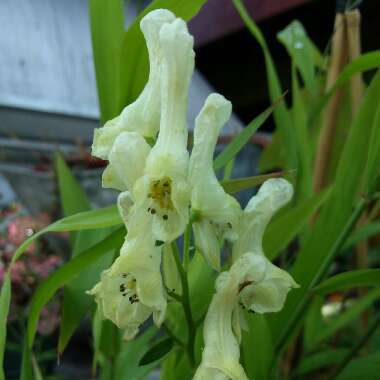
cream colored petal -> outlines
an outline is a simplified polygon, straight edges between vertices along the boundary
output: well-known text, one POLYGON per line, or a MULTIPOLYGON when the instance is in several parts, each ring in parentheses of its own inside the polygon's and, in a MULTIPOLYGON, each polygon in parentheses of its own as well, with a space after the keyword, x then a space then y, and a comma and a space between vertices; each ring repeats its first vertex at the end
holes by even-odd
POLYGON ((195 244, 196 247, 204 257, 205 259, 215 270, 220 271, 221 267, 220 260, 220 246, 214 226, 207 220, 202 219, 198 222, 193 223, 193 228, 195 244))
POLYGON ((188 32, 186 24, 182 19, 177 19, 172 22, 164 24, 160 31, 160 40, 162 52, 161 83, 161 111, 160 128, 157 141, 153 148, 149 163, 152 174, 155 174, 156 162, 156 156, 165 156, 172 161, 173 170, 179 172, 187 169, 187 162, 188 158, 187 147, 187 140, 188 134, 186 122, 189 85, 194 68, 193 38, 188 32), (186 167, 180 166, 186 163, 186 167))
POLYGON ((162 280, 160 268, 161 264, 161 249, 155 246, 155 242, 148 236, 139 236, 138 238, 126 241, 121 250, 121 254, 114 263, 112 273, 114 275, 123 274, 127 270, 136 280, 136 292, 141 303, 155 310, 165 311, 166 307, 166 298, 162 280))
POLYGON ((119 213, 121 216, 125 224, 127 224, 129 219, 130 212, 133 205, 133 199, 131 193, 128 191, 124 191, 119 194, 117 200, 117 204, 119 213))
POLYGON ((238 289, 235 280, 227 272, 221 274, 216 287, 217 291, 212 300, 204 322, 204 338, 205 346, 203 351, 201 364, 194 377, 195 380, 205 379, 208 374, 210 379, 225 379, 242 380, 248 379, 243 368, 239 362, 240 350, 237 338, 233 330, 233 316, 234 310, 237 306, 237 293, 238 289))
MULTIPOLYGON (((136 204, 136 209, 139 209, 139 215, 144 215, 150 219, 152 224, 152 231, 155 239, 161 241, 168 243, 174 240, 184 232, 189 219, 189 206, 190 190, 186 178, 182 175, 153 177, 146 175, 136 182, 133 193, 136 204)), ((163 168, 161 173, 165 173, 165 168, 163 168)))
POLYGON ((243 215, 239 228, 239 238, 235 243, 233 249, 233 256, 234 260, 246 252, 250 251, 263 254, 262 243, 263 234, 270 220, 278 210, 291 200, 293 193, 293 187, 289 182, 281 178, 267 180, 260 188, 257 194, 252 197, 245 209, 243 215))
POLYGON ((194 229, 195 232, 202 241, 197 242, 197 236, 195 237, 197 245, 214 268, 220 270, 219 247, 218 241, 221 241, 226 238, 232 241, 238 237, 236 231, 242 211, 239 204, 233 197, 226 193, 218 181, 213 168, 213 154, 221 128, 229 118, 231 113, 231 103, 225 99, 222 95, 216 94, 211 94, 206 101, 196 120, 196 124, 194 132, 194 145, 190 159, 189 172, 189 179, 192 186, 191 203, 191 208, 199 213, 200 223, 194 229), (201 222, 204 229, 203 233, 200 228, 201 222), (212 222, 212 227, 207 224, 212 222))
POLYGON ((133 186, 137 179, 143 176, 146 159, 151 149, 149 145, 142 136, 135 132, 122 132, 115 140, 109 155, 109 163, 102 176, 102 185, 106 188, 113 188, 121 191, 132 190, 133 186))
POLYGON ((264 277, 258 280, 255 280, 256 276, 247 275, 245 281, 247 285, 240 292, 240 298, 245 308, 258 313, 278 312, 283 308, 288 292, 293 288, 300 287, 287 272, 279 268, 274 265, 261 254, 248 253, 244 255, 250 255, 258 258, 265 259, 266 263, 265 268, 265 273, 264 277))
POLYGON ((160 113, 160 69, 162 57, 159 38, 159 31, 164 24, 172 21, 176 18, 170 11, 162 9, 157 9, 147 14, 141 21, 140 26, 145 38, 148 50, 150 65, 150 69, 148 81, 144 89, 135 102, 125 107, 121 114, 117 117, 106 123, 102 128, 95 130, 92 148, 92 154, 97 157, 107 160, 114 141, 119 134, 124 131, 134 131, 145 137, 155 137, 159 127, 160 113))
POLYGON ((160 271, 161 255, 160 249, 154 245, 154 243, 150 235, 129 240, 127 239, 121 250, 121 255, 118 257, 110 268, 102 273, 100 282, 88 293, 94 295, 102 317, 110 320, 123 330, 125 339, 132 339, 137 333, 140 325, 153 314, 155 322, 159 324, 164 320, 167 302, 160 271))

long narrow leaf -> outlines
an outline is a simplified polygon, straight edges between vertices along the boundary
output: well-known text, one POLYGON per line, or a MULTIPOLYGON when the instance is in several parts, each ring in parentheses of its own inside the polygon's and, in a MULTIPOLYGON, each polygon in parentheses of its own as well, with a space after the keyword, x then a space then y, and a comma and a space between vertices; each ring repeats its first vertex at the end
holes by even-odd
POLYGON ((108 237, 102 241, 74 258, 61 267, 49 277, 46 281, 41 284, 34 294, 31 301, 28 319, 28 328, 27 333, 29 345, 32 346, 34 341, 37 325, 40 313, 44 305, 51 299, 58 289, 72 280, 80 273, 85 270, 87 266, 93 263, 103 255, 122 244, 125 234, 125 229, 122 227, 113 233, 108 237))
POLYGON ((343 273, 334 276, 328 279, 323 282, 312 291, 320 295, 324 295, 329 293, 353 288, 363 286, 380 286, 380 269, 364 269, 362 270, 356 270, 343 273))
POLYGON ((270 224, 266 230, 263 241, 264 251, 270 260, 274 260, 279 255, 307 224, 311 218, 324 203, 328 198, 331 191, 327 190, 299 203, 297 206, 275 219, 270 224))
POLYGON ((233 139, 214 160, 214 169, 218 170, 225 166, 228 162, 232 160, 236 155, 247 143, 251 137, 257 130, 268 118, 276 107, 282 100, 282 98, 280 98, 270 107, 264 111, 252 121, 237 135, 233 139))
POLYGON ((5 376, 3 368, 4 360, 5 348, 7 332, 6 325, 7 327, 7 320, 9 309, 11 297, 11 281, 9 272, 7 272, 4 277, 0 295, 0 380, 5 380, 5 376))
POLYGON ((262 183, 271 178, 285 177, 296 172, 294 171, 283 171, 262 175, 258 175, 256 176, 233 179, 221 180, 221 184, 226 192, 231 194, 235 193, 255 187, 262 184, 262 183))
POLYGON ((300 284, 301 288, 291 294, 284 309, 273 318, 271 326, 274 332, 274 336, 278 339, 277 344, 278 349, 287 341, 301 320, 299 316, 309 292, 317 283, 325 272, 326 267, 336 254, 335 249, 337 242, 347 227, 347 223, 351 218, 352 209, 356 202, 364 203, 358 200, 358 194, 362 182, 363 172, 366 162, 366 152, 368 147, 375 111, 378 105, 380 97, 380 75, 376 74, 367 91, 352 127, 340 159, 332 192, 319 217, 308 240, 303 246, 297 258, 292 272, 296 281, 300 284), (363 124, 367 128, 362 128, 363 124))
POLYGON ((61 219, 41 230, 24 241, 18 248, 12 258, 12 262, 15 262, 36 239, 42 235, 49 232, 56 232, 77 231, 101 228, 114 226, 122 224, 122 221, 116 205, 107 207, 91 211, 83 212, 61 219))
POLYGON ((359 242, 363 240, 367 239, 378 234, 380 234, 380 222, 376 222, 369 224, 362 227, 355 231, 350 237, 347 241, 345 245, 345 249, 347 249, 355 245, 359 242))
MULTIPOLYGON (((264 55, 270 98, 272 102, 279 98, 283 92, 279 77, 271 55, 263 34, 248 13, 241 0, 232 0, 240 16, 249 30, 257 41, 262 49, 264 55)), ((296 166, 296 148, 292 128, 291 117, 285 104, 281 103, 274 111, 274 117, 277 130, 284 146, 286 161, 285 165, 287 169, 294 169, 296 166)))

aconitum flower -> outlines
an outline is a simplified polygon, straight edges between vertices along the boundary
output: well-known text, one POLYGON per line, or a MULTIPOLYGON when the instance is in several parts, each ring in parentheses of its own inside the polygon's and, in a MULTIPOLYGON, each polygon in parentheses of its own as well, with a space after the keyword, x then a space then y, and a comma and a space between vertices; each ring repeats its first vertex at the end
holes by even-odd
POLYGON ((293 192, 291 184, 283 179, 270 179, 263 184, 256 196, 252 197, 246 208, 238 231, 239 237, 234 247, 234 262, 229 271, 219 274, 216 285, 216 291, 205 319, 204 333, 205 347, 202 357, 202 362, 194 379, 206 379, 208 374, 208 379, 246 379, 246 375, 242 372, 239 362, 239 348, 240 336, 239 307, 258 313, 276 312, 282 309, 288 292, 298 286, 289 274, 274 265, 265 257, 262 247, 262 237, 268 223, 276 211, 290 200, 293 192))
MULTIPOLYGON (((185 22, 179 18, 172 22, 164 24, 161 28, 159 36, 162 53, 161 84, 161 111, 160 128, 157 140, 147 157, 143 176, 137 180, 132 192, 134 203, 131 211, 136 215, 141 215, 137 209, 142 209, 152 221, 152 232, 156 240, 167 242, 173 241, 183 232, 188 222, 189 216, 190 187, 187 179, 188 165, 187 139, 188 135, 186 122, 188 91, 194 65, 193 39, 188 32, 185 22)), ((139 223, 134 216, 133 223, 139 223)))
POLYGON ((164 319, 167 303, 160 270, 161 260, 161 250, 149 236, 141 236, 131 240, 127 239, 121 250, 121 254, 109 269, 104 271, 101 276, 101 280, 88 294, 94 295, 99 308, 101 317, 106 318, 114 322, 119 328, 124 330, 124 340, 133 339, 139 330, 139 326, 152 315, 155 323, 160 326, 164 319))
POLYGON ((145 38, 148 50, 150 65, 150 69, 148 81, 140 96, 131 104, 125 107, 121 114, 108 122, 101 128, 95 130, 92 148, 92 155, 107 160, 115 140, 121 133, 126 131, 139 133, 142 136, 148 138, 154 138, 159 128, 160 114, 160 80, 161 52, 159 38, 159 32, 163 24, 173 21, 175 17, 172 12, 164 9, 157 9, 147 14, 141 21, 140 26, 145 38))
POLYGON ((216 177, 213 167, 213 154, 221 128, 229 118, 231 113, 231 103, 220 94, 210 94, 197 118, 194 133, 194 145, 190 159, 189 172, 189 180, 192 186, 191 203, 193 212, 197 213, 197 218, 193 224, 194 235, 197 248, 204 256, 214 269, 220 270, 220 243, 224 238, 233 241, 238 237, 236 231, 239 219, 242 212, 239 203, 233 197, 226 193, 216 177))

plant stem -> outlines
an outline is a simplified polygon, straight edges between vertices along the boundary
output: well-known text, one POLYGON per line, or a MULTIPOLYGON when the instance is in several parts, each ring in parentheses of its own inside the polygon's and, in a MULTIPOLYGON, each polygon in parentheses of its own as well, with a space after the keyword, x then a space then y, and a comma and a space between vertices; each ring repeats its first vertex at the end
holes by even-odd
POLYGON ((358 342, 354 345, 350 351, 345 357, 341 363, 337 367, 329 378, 329 380, 332 380, 336 378, 343 370, 355 356, 361 348, 365 345, 368 340, 375 332, 380 325, 380 311, 373 320, 370 325, 366 332, 358 342))
POLYGON ((181 263, 178 248, 176 242, 172 242, 172 250, 177 267, 179 272, 182 285, 182 304, 187 322, 188 326, 188 333, 187 350, 189 358, 190 364, 194 369, 195 365, 194 344, 195 339, 196 329, 192 314, 190 303, 189 290, 187 275, 181 263))
POLYGON ((184 234, 183 253, 183 266, 185 271, 187 271, 190 259, 190 246, 191 232, 192 224, 190 221, 187 226, 184 234))

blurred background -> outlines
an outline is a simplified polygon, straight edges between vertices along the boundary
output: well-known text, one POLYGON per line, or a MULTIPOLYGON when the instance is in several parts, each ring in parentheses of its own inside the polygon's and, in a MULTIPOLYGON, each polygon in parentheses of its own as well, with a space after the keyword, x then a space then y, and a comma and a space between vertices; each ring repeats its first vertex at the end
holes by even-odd
MULTIPOLYGON (((0 5, 0 129, 0 279, 6 265, 18 245, 28 236, 62 215, 57 182, 54 167, 54 153, 60 151, 87 195, 92 206, 99 207, 114 203, 116 193, 101 188, 101 173, 105 163, 90 156, 90 148, 94 128, 100 126, 100 114, 94 65, 88 4, 88 0, 1 0, 0 5)), ((195 39, 196 69, 191 89, 188 122, 191 131, 194 120, 208 94, 213 91, 220 92, 233 103, 234 114, 223 132, 219 148, 270 104, 263 54, 259 46, 245 26, 230 0, 209 0, 200 11, 189 23, 189 28, 195 39)), ((294 20, 299 20, 304 26, 310 38, 322 53, 329 50, 334 24, 336 0, 246 0, 245 4, 250 14, 262 30, 277 66, 284 89, 290 88, 291 60, 276 35, 294 20)), ((61 234, 53 235, 30 247, 30 255, 15 268, 12 278, 17 294, 13 301, 11 318, 15 321, 26 311, 25 306, 37 285, 61 264, 68 256, 68 237, 61 234)), ((66 378, 88 378, 91 365, 91 353, 88 327, 85 322, 62 357, 58 372, 66 378)), ((240 177, 257 174, 257 159, 262 148, 270 143, 274 124, 270 119, 252 139, 251 144, 241 151, 232 175, 240 177)), ((40 342, 41 362, 45 361, 47 366, 57 366, 53 349, 59 323, 59 306, 54 302, 44 311, 39 328, 42 338, 40 342)), ((362 18, 362 52, 380 49, 378 0, 364 0, 359 2, 362 18)), ((7 348, 7 365, 10 376, 16 377, 21 358, 16 327, 10 334, 12 343, 7 348)), ((126 29, 149 1, 129 0, 125 2, 126 29)))

